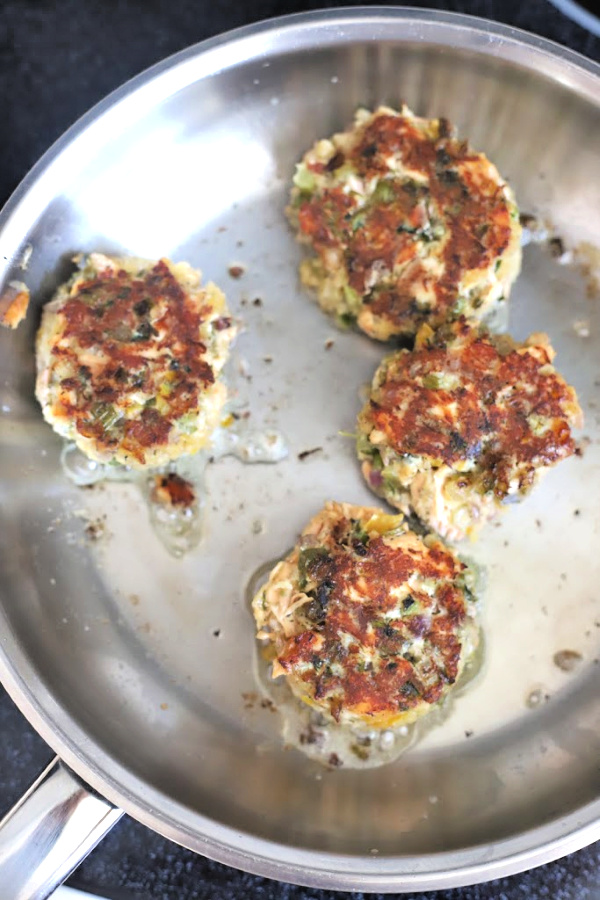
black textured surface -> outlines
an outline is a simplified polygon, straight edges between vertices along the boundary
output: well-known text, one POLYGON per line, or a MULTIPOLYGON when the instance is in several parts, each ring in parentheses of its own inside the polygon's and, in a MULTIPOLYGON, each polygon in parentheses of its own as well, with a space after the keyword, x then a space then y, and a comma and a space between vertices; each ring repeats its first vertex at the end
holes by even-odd
MULTIPOLYGON (((225 30, 275 15, 317 8, 359 5, 351 2, 297 2, 286 0, 107 0, 0 0, 0 93, 2 132, 0 144, 0 206, 37 158, 75 119, 112 89, 150 65, 181 48, 225 30)), ((194 855, 162 838, 129 819, 124 819, 71 877, 69 883, 84 890, 98 891, 117 900, 228 900, 253 897, 263 900, 327 900, 384 896, 371 894, 347 894, 296 887, 251 876, 194 855)), ((568 857, 525 874, 474 887, 418 895, 421 900, 522 900, 529 897, 556 900, 600 900, 600 843, 568 857)), ((596 60, 600 60, 600 41, 561 15, 545 0, 415 0, 409 5, 465 12, 518 26, 568 46, 596 60)), ((53 755, 0 688, 0 814, 8 809, 53 755)))

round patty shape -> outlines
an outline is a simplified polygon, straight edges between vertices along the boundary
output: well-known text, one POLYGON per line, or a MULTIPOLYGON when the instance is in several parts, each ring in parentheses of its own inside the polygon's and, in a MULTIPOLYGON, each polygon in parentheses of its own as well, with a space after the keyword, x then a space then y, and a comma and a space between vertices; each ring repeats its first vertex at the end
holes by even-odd
POLYGON ((330 502, 308 524, 293 551, 272 570, 268 582, 252 601, 259 637, 272 643, 274 651, 273 677, 285 676, 294 694, 330 719, 344 725, 381 729, 411 723, 438 704, 456 682, 478 641, 471 591, 472 572, 433 534, 422 538, 410 531, 403 516, 384 514, 381 510, 330 502))
POLYGON ((206 444, 219 421, 227 389, 218 379, 236 330, 229 315, 223 294, 213 283, 201 288, 200 274, 185 263, 175 264, 165 259, 153 262, 130 258, 111 258, 95 252, 80 260, 80 269, 44 308, 37 340, 37 370, 36 394, 46 419, 60 435, 74 441, 81 451, 94 460, 140 468, 160 466, 184 454, 194 453, 206 444))
POLYGON ((506 335, 493 336, 461 317, 434 332, 427 324, 418 333, 413 351, 401 350, 387 357, 374 374, 370 397, 359 416, 357 449, 365 478, 372 489, 399 510, 412 510, 431 528, 452 540, 474 533, 478 526, 495 515, 505 502, 527 494, 542 471, 576 451, 571 429, 582 425, 582 414, 575 392, 552 367, 554 352, 545 334, 533 334, 521 345, 506 335))
POLYGON ((424 321, 434 326, 460 313, 482 320, 502 310, 520 268, 521 260, 519 216, 512 192, 488 159, 454 136, 447 120, 417 118, 405 106, 400 113, 384 107, 370 113, 360 109, 352 129, 316 143, 297 167, 288 214, 301 242, 313 248, 316 256, 301 262, 300 274, 303 284, 316 290, 320 306, 346 325, 354 322, 371 337, 384 341, 396 336, 412 337, 424 321))

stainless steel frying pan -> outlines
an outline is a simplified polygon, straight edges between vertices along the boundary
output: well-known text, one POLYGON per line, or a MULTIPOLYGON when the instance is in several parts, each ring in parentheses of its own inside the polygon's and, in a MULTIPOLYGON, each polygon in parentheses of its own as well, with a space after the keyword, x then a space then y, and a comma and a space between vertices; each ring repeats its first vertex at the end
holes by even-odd
POLYGON ((0 217, 0 279, 26 281, 33 294, 32 310, 18 332, 0 334, 0 677, 16 703, 61 759, 0 827, 0 894, 20 899, 45 897, 124 811, 171 839, 228 864, 280 879, 321 886, 398 892, 466 884, 535 866, 600 838, 600 713, 599 688, 600 476, 599 432, 600 320, 597 304, 578 265, 560 265, 543 246, 528 247, 513 299, 511 330, 517 338, 546 329, 558 350, 558 366, 577 387, 587 420, 581 454, 553 471, 535 494, 467 549, 488 571, 483 613, 486 647, 484 670, 442 723, 395 764, 370 771, 327 770, 281 742, 279 715, 241 697, 255 691, 253 625, 246 601, 247 587, 258 568, 287 550, 305 521, 327 498, 371 502, 342 429, 352 432, 360 385, 368 380, 383 351, 361 335, 338 332, 300 290, 295 276, 299 253, 282 215, 293 164, 313 140, 349 124, 357 106, 406 101, 421 115, 446 115, 510 178, 523 210, 548 217, 578 261, 595 262, 581 242, 600 247, 600 67, 562 48, 503 26, 449 14, 374 8, 296 16, 236 31, 183 52, 143 74, 99 105, 50 150, 18 190, 0 217), (203 541, 181 560, 170 556, 150 526, 147 508, 136 485, 112 482, 84 491, 68 480, 60 464, 61 442, 44 423, 33 396, 33 341, 41 305, 66 273, 73 253, 92 249, 189 260, 224 287, 245 327, 229 367, 257 428, 278 427, 288 438, 289 458, 275 465, 249 466, 227 457, 207 468, 203 541), (554 655, 567 648, 580 655, 573 672, 556 668, 554 655), (246 266, 242 279, 227 276, 232 262, 246 266), (300 460, 298 453, 317 447, 322 451, 300 460))

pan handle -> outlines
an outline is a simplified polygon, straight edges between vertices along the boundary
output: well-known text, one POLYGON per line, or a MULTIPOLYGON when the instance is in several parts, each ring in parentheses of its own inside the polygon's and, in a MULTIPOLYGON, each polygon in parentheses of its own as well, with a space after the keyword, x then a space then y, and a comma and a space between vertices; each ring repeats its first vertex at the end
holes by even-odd
POLYGON ((118 820, 124 812, 92 791, 59 759, 55 758, 47 767, 24 795, 0 822, 0 900, 10 896, 11 900, 46 900, 60 883, 68 876, 118 820), (8 888, 9 894, 3 892, 8 888))

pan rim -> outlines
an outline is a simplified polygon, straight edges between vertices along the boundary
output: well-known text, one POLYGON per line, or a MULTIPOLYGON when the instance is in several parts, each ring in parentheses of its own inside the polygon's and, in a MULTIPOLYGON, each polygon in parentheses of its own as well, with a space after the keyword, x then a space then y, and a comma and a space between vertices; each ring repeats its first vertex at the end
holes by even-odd
MULTIPOLYGON (((46 687, 32 662, 11 637, 9 625, 0 606, 3 634, 0 644, 0 680, 15 703, 47 743, 89 785, 145 825, 169 839, 216 860, 264 876, 314 887, 378 891, 411 891, 456 887, 513 874, 542 864, 579 849, 600 838, 600 798, 565 817, 495 843, 435 854, 390 857, 354 856, 300 849, 253 836, 190 811, 130 772, 88 736, 46 687)), ((316 25, 334 44, 350 40, 369 28, 386 27, 386 40, 402 40, 404 31, 422 32, 424 42, 453 46, 457 29, 461 30, 460 48, 507 59, 557 79, 598 103, 600 80, 600 65, 566 48, 521 30, 472 16, 411 8, 359 7, 296 14, 263 21, 216 36, 172 55, 134 78, 100 101, 57 140, 19 185, 0 215, 0 242, 6 245, 0 265, 0 281, 7 274, 28 232, 27 219, 39 205, 39 195, 52 186, 76 141, 88 140, 105 116, 127 116, 134 101, 142 99, 142 111, 151 99, 152 87, 160 82, 166 97, 199 76, 198 66, 210 69, 213 57, 223 54, 231 66, 253 55, 233 57, 233 50, 269 49, 269 38, 286 39, 288 48, 297 47, 316 25)))

